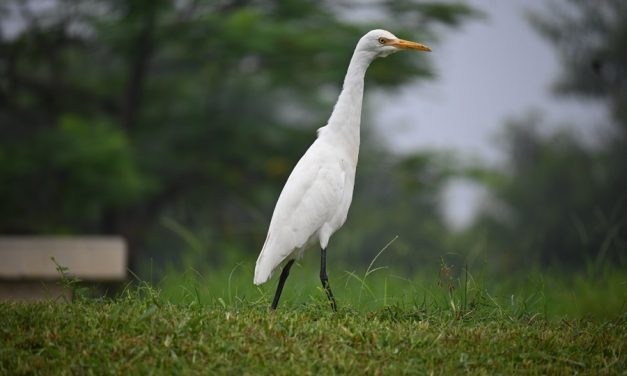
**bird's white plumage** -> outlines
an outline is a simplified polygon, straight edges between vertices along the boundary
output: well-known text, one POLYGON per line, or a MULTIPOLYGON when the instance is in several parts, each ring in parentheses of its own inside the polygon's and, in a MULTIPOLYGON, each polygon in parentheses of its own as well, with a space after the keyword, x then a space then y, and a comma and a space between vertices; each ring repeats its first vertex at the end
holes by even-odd
POLYGON ((325 248, 332 233, 344 223, 352 197, 355 168, 345 161, 335 157, 333 146, 318 139, 306 152, 292 172, 279 198, 273 214, 265 244, 257 262, 254 283, 259 284, 265 282, 270 276, 274 268, 296 251, 301 251, 294 257, 299 257, 307 246, 317 241, 325 248))
POLYGON ((267 237, 256 264, 254 284, 262 284, 271 277, 273 271, 280 263, 289 258, 299 258, 307 247, 317 242, 322 248, 326 248, 331 235, 341 227, 346 219, 352 198, 359 148, 359 138, 364 79, 365 72, 374 58, 386 56, 396 51, 395 47, 380 43, 381 38, 396 40, 395 35, 383 30, 373 30, 362 37, 358 43, 348 68, 342 91, 327 125, 318 130, 318 137, 299 161, 291 173, 278 199, 271 221, 267 237))

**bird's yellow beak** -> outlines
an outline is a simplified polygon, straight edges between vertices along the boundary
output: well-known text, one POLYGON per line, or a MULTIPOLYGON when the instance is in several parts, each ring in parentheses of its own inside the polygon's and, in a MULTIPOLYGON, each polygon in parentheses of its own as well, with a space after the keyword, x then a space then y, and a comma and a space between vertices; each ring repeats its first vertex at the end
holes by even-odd
POLYGON ((402 49, 408 49, 431 52, 432 50, 430 48, 425 45, 418 43, 401 39, 397 39, 390 42, 390 45, 402 49))

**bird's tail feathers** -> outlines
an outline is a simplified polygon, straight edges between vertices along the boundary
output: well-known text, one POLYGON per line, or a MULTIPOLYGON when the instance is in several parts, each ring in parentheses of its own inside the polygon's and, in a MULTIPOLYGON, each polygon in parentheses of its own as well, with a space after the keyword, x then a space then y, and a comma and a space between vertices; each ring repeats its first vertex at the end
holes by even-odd
POLYGON ((275 268, 279 266, 285 259, 289 257, 292 252, 292 248, 287 251, 281 245, 276 243, 275 239, 271 239, 269 233, 268 237, 257 260, 255 269, 254 284, 259 285, 268 281, 271 277, 275 268))
POLYGON ((270 232, 265 241, 262 249, 258 258, 256 262, 254 278, 254 284, 257 285, 263 284, 269 280, 276 265, 271 265, 274 264, 270 262, 271 257, 266 257, 268 251, 270 240, 270 232))
POLYGON ((271 278, 272 274, 272 268, 269 268, 267 264, 263 262, 263 253, 257 261, 255 269, 254 280, 254 285, 258 285, 262 284, 266 282, 271 278))

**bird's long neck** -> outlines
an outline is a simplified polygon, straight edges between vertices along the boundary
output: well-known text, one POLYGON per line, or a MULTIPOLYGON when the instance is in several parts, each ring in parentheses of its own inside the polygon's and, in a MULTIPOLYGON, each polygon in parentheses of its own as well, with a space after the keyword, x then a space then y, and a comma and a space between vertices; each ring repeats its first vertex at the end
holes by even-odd
POLYGON ((365 72, 374 58, 367 53, 362 51, 355 51, 350 62, 344 82, 343 87, 328 123, 328 128, 333 131, 335 137, 340 137, 345 138, 352 147, 357 149, 354 151, 358 153, 360 134, 360 126, 365 72))

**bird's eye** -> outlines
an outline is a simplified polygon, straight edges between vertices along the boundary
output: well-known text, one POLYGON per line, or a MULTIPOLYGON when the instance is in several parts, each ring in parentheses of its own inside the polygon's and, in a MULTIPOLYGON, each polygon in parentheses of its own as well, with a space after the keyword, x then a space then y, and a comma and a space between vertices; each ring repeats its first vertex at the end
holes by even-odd
POLYGON ((381 37, 381 38, 378 39, 378 41, 380 44, 384 44, 388 41, 386 39, 381 37))

